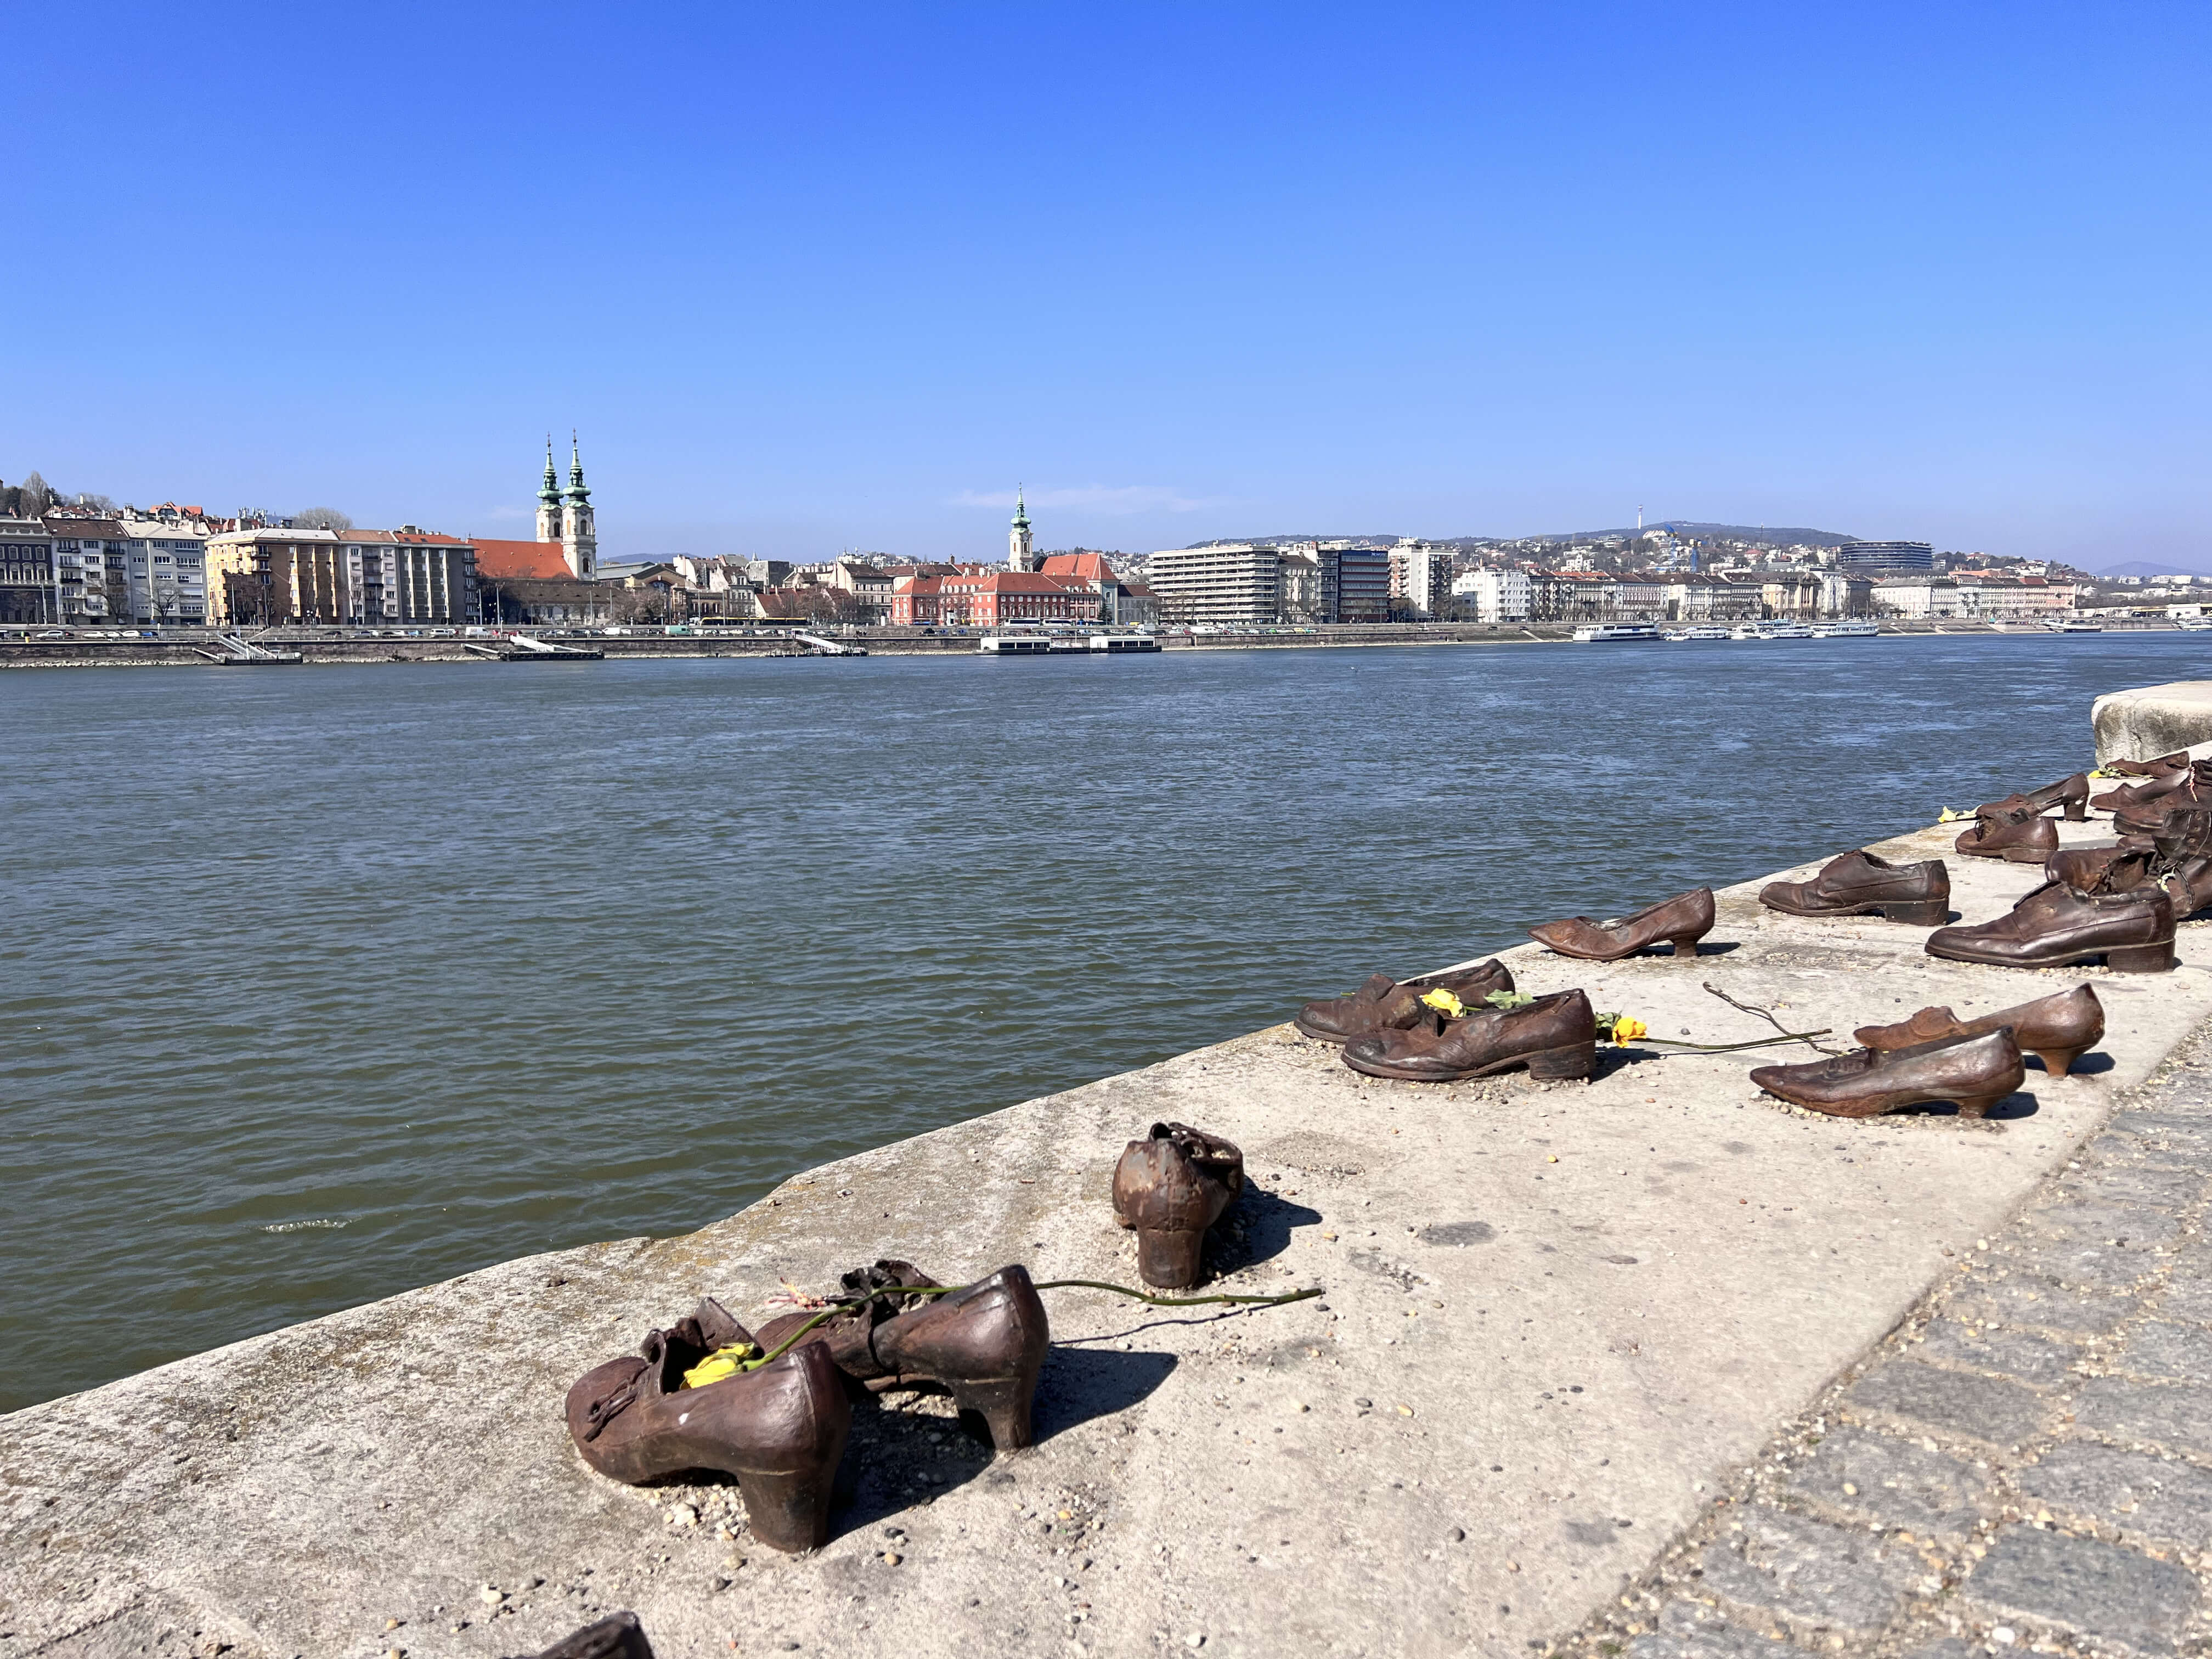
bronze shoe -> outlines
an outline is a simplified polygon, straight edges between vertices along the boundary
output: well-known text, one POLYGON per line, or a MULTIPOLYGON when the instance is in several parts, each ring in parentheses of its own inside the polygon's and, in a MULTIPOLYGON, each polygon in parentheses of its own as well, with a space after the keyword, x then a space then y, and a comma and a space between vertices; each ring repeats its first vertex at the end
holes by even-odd
POLYGON ((2070 822, 2085 822, 2091 787, 2086 773, 2077 773, 2067 778, 2033 791, 2015 793, 1997 802, 1990 803, 1977 809, 1977 817, 1990 814, 1999 809, 2025 805, 2039 815, 2056 806, 2063 807, 2064 817, 2070 822))
POLYGON ((2212 901, 2212 814, 2191 814, 2175 819, 2171 833, 2152 836, 2125 836, 2114 847, 2066 849, 2054 854, 2045 862, 2045 874, 2051 878, 2085 890, 2123 890, 2153 880, 2166 887, 2173 904, 2177 921, 2187 919, 2212 901))
POLYGON ((692 1389, 684 1386, 684 1374, 709 1357, 695 1322, 647 1334, 641 1358, 624 1357, 596 1367, 571 1387, 565 1404, 568 1426, 581 1455, 599 1473, 634 1486, 693 1469, 717 1469, 736 1479, 755 1534, 771 1547, 792 1553, 820 1547, 829 1537, 832 1484, 850 1426, 851 1407, 827 1348, 805 1346, 756 1370, 692 1389))
POLYGON ((1419 1000, 1425 993, 1438 989, 1451 991, 1465 1003, 1478 1003, 1492 992, 1512 992, 1515 984, 1510 970, 1493 958, 1469 967, 1396 982, 1380 972, 1371 976, 1359 990, 1343 997, 1307 1002, 1294 1023, 1302 1033, 1318 1041, 1340 1043, 1381 1030, 1412 1028, 1431 1012, 1419 1000))
POLYGON ((2114 971, 2156 972, 2172 969, 2175 919, 2172 902, 2164 890, 2151 883, 2118 891, 2085 891, 2058 882, 2049 882, 2026 895, 2007 915, 1978 925, 1943 927, 1929 936, 1924 948, 1929 955, 1946 959, 1996 966, 2037 968, 2074 965, 2101 957, 2114 971))
POLYGON ((1581 917, 1529 927, 1530 935, 1555 953, 1580 959, 1610 962, 1668 943, 1676 957, 1694 957, 1698 943, 1714 926, 1715 910, 1712 890, 1702 887, 1618 920, 1597 922, 1581 917))
POLYGON ((1922 926, 1937 926, 1948 919, 1948 872, 1941 860, 1904 866, 1895 865, 1862 850, 1848 853, 1828 862, 1811 882, 1771 882, 1759 892, 1760 903, 1782 913, 1808 917, 1839 916, 1879 913, 1889 919, 1922 926))
POLYGON ((2190 768, 2192 759, 2185 750, 2147 761, 2117 760, 2103 763, 2099 769, 2109 775, 2149 778, 2170 775, 2190 768))
POLYGON ((1524 1008, 1485 1010, 1435 1026, 1383 1033, 1356 1040, 1344 1049, 1346 1064, 1367 1075, 1419 1081, 1444 1082, 1487 1075, 1523 1066, 1539 1080, 1588 1079, 1595 1067, 1595 1015, 1583 990, 1572 989, 1539 997, 1524 1008))
POLYGON ((2154 777, 2137 784, 2116 787, 2089 800, 2090 806, 2117 811, 2142 807, 2176 793, 2193 793, 2212 779, 2212 769, 2200 762, 2172 773, 2154 777))
POLYGON ((1178 1123, 1154 1123, 1146 1139, 1129 1141, 1116 1167, 1113 1181, 1113 1205, 1117 1223, 1137 1232, 1140 1277, 1158 1289, 1183 1289, 1200 1283, 1204 1234, 1237 1202, 1244 1183, 1242 1152, 1231 1143, 1178 1123))
POLYGON ((2115 809, 2112 823, 2119 835, 2153 837, 2178 835, 2185 831, 2188 818, 2212 812, 2212 787, 2192 784, 2148 802, 2115 809))
POLYGON ((2012 804, 2001 803, 1978 809, 1974 823, 1954 841, 1955 850, 1967 855, 2000 858, 2011 862, 2041 864, 2059 848, 2057 825, 2026 799, 2012 804))
POLYGON ((1837 1116, 1869 1117, 1920 1102, 1942 1101, 1956 1103, 1960 1117, 1982 1118, 1991 1106, 2019 1089, 2026 1076, 2021 1054, 2008 1027, 1982 1035, 1948 1037, 1887 1051, 1860 1048, 1847 1054, 1802 1064, 1761 1066, 1750 1072, 1751 1080, 1762 1090, 1801 1107, 1837 1116))
MULTIPOLYGON (((839 1312, 802 1337, 793 1353, 818 1347, 831 1357, 841 1372, 873 1391, 933 1384, 949 1392, 958 1409, 981 1415, 998 1450, 1013 1450, 1032 1443, 1031 1407, 1038 1376, 1049 1346, 1048 1322, 1043 1305, 1024 1267, 1005 1267, 983 1279, 943 1295, 899 1294, 937 1286, 909 1263, 886 1260, 842 1275, 847 1297, 890 1291, 839 1312)), ((779 1316, 763 1326, 755 1340, 770 1352, 816 1316, 803 1311, 779 1316)))
POLYGON ((2100 1040, 2106 1030, 2104 1012, 2093 988, 2086 985, 1971 1020, 1960 1020, 1948 1006, 1921 1009, 1905 1021, 1887 1025, 1861 1027, 1854 1033, 1855 1040, 1868 1050, 1892 1051, 1942 1039, 1985 1035, 2008 1027, 2019 1048, 2039 1054, 2047 1073, 2056 1078, 2067 1075, 2073 1062, 2100 1040))
POLYGON ((623 1611, 586 1626, 539 1652, 534 1659, 654 1659, 653 1652, 634 1612, 623 1611))

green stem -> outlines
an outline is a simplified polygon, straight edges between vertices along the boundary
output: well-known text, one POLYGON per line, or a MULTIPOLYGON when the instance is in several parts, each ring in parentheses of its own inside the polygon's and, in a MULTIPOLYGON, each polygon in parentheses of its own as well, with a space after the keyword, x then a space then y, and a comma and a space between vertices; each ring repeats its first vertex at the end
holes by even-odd
POLYGON ((1790 1041, 1810 1041, 1814 1038, 1832 1034, 1832 1028, 1822 1028, 1817 1030, 1803 1033, 1781 1033, 1778 1037, 1723 1044, 1706 1044, 1648 1037, 1632 1038, 1630 1046, 1648 1044, 1710 1053, 1722 1053, 1750 1049, 1790 1041))
POLYGON ((1070 1279, 1038 1283, 1037 1290, 1082 1287, 1108 1291, 1158 1306, 1176 1307, 1225 1304, 1266 1305, 1282 1305, 1318 1297, 1324 1292, 1322 1287, 1314 1287, 1274 1296, 1253 1296, 1219 1294, 1188 1298, 1170 1298, 1105 1282, 1070 1279))

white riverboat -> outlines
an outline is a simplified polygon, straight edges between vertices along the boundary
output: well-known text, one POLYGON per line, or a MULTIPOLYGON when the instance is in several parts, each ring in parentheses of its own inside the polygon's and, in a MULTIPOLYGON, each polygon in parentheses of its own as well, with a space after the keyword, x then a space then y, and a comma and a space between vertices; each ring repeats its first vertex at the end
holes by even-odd
POLYGON ((2041 624, 2046 630, 2061 633, 2100 633, 2103 631, 2102 624, 2097 622, 2081 619, 2067 618, 2046 620, 2041 624))
POLYGON ((1680 637, 1688 641, 1723 641, 1730 638, 1729 630, 1724 627, 1715 625, 1699 625, 1692 627, 1684 631, 1680 637))
POLYGON ((979 641, 977 649, 981 653, 999 655, 1046 656, 1051 650, 1051 639, 1041 633, 1005 633, 983 635, 979 641))
POLYGON ((1810 625, 1812 635, 1817 638, 1858 638, 1876 636, 1879 632, 1878 625, 1869 619, 1856 618, 1827 623, 1820 623, 1810 625))
POLYGON ((1159 641, 1152 635, 1139 634, 1094 634, 1089 637, 1087 648, 1093 653, 1158 653, 1162 649, 1159 641))
POLYGON ((1632 641, 1656 641, 1660 635, 1656 626, 1645 624, 1607 624, 1577 627, 1572 636, 1574 642, 1613 642, 1632 641))
POLYGON ((1739 625, 1729 635, 1731 639, 1738 641, 1752 640, 1765 641, 1791 639, 1809 639, 1814 637, 1814 629, 1807 624, 1782 621, 1763 621, 1739 625))

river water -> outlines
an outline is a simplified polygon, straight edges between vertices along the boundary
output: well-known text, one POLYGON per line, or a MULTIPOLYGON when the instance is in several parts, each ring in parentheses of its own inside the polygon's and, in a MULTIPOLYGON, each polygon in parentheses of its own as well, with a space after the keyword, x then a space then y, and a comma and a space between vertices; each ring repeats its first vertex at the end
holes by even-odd
POLYGON ((1724 644, 1218 651, 1105 660, 900 658, 17 672, 0 676, 11 910, 0 954, 0 1410, 89 1386, 173 1357, 519 1255, 617 1236, 677 1233, 729 1214, 800 1168, 1257 1028, 1381 969, 1407 973, 1518 941, 1523 925, 1570 913, 1606 915, 1855 846, 2088 763, 2088 703, 2100 691, 2202 675, 2208 648, 2193 635, 2117 635, 1724 644))

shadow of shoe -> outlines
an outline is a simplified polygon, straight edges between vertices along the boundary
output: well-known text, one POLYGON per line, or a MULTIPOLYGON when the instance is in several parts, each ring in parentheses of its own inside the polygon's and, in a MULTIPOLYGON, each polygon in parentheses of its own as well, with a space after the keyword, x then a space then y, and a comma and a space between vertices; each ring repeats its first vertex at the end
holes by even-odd
POLYGON ((1176 1355, 1164 1352, 1054 1346, 1047 1362, 1041 1379, 1033 1413, 1036 1441, 1041 1444, 1064 1430, 1133 1407, 1158 1389, 1177 1365, 1176 1355))
POLYGON ((1236 1209, 1209 1233, 1206 1241, 1204 1263, 1209 1279, 1274 1257, 1286 1249, 1294 1227, 1317 1224, 1323 1218, 1317 1211, 1247 1182, 1236 1209))
MULTIPOLYGON (((2115 1062, 2110 1054, 2097 1052, 2081 1055, 2074 1060, 2068 1072, 2068 1076, 2094 1076, 2110 1072, 2115 1068, 2115 1062)), ((2030 1054, 2025 1056, 2032 1068, 2039 1067, 2047 1073, 2050 1068, 2045 1066, 2039 1055, 2030 1054)))

